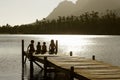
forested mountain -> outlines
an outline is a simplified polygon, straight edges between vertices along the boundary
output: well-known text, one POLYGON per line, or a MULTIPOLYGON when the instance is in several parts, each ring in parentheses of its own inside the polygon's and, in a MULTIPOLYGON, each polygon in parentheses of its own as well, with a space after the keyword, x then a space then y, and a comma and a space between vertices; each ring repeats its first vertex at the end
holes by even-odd
POLYGON ((76 16, 78 16, 83 13, 88 12, 95 11, 103 13, 107 12, 105 11, 108 10, 116 10, 120 9, 120 0, 79 0, 75 3, 71 2, 73 1, 68 1, 66 0, 62 2, 50 13, 46 19, 50 19, 49 20, 58 18, 58 16, 65 16, 65 17, 73 15, 76 16))

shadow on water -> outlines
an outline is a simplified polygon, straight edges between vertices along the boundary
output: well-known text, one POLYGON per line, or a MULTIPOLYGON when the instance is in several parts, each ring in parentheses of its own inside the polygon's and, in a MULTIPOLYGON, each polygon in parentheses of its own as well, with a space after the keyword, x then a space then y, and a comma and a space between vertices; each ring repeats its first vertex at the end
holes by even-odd
MULTIPOLYGON (((44 70, 42 70, 37 66, 34 64, 34 80, 44 80, 44 70)), ((28 61, 27 64, 24 65, 24 78, 25 80, 29 80, 30 78, 30 69, 29 65, 30 65, 28 61)), ((47 79, 48 80, 57 80, 59 79, 54 79, 54 73, 48 73, 47 76, 48 74, 47 79)), ((42 63, 41 66, 43 66, 42 63)))
MULTIPOLYGON (((53 73, 48 73, 47 75, 47 79, 46 80, 66 80, 70 80, 68 75, 62 72, 56 72, 58 73, 51 72, 53 73)), ((34 75, 34 80, 45 80, 44 77, 43 78, 44 72, 45 71, 38 71, 37 74, 34 75)))
MULTIPOLYGON (((68 76, 69 78, 68 74, 66 74, 62 72, 50 72, 52 73, 47 73, 47 80, 69 80, 69 79, 68 76)), ((37 66, 34 64, 34 80, 45 80, 44 77, 44 70, 42 70, 37 66)), ((24 71, 24 80, 30 80, 30 73, 29 69, 30 71, 29 62, 26 62, 28 63, 23 66, 25 66, 24 71)))

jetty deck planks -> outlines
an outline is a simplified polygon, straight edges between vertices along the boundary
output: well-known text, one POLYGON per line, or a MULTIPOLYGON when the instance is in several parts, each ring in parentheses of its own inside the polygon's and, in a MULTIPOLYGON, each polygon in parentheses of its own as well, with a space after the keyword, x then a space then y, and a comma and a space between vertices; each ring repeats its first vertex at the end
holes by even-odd
POLYGON ((120 67, 110 65, 110 64, 105 63, 101 61, 91 60, 93 59, 87 59, 83 57, 72 56, 68 56, 52 55, 35 55, 34 53, 33 57, 34 55, 34 59, 42 63, 44 63, 44 57, 47 57, 48 63, 53 64, 54 64, 53 68, 54 67, 60 68, 62 71, 66 71, 70 72, 70 68, 73 67, 74 67, 74 77, 78 79, 81 79, 81 77, 82 76, 86 78, 87 79, 82 79, 83 80, 120 80, 120 67))

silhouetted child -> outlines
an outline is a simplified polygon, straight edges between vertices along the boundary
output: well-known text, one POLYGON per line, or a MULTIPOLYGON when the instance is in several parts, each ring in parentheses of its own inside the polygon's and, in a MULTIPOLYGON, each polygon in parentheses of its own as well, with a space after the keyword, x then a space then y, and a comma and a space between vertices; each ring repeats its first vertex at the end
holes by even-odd
POLYGON ((47 51, 46 42, 43 42, 42 49, 42 54, 45 54, 47 51))
POLYGON ((41 52, 41 46, 39 41, 36 47, 37 51, 36 49, 36 54, 42 53, 41 52))
POLYGON ((31 42, 28 47, 27 49, 29 52, 30 53, 34 53, 35 51, 34 44, 34 40, 31 40, 31 42))
POLYGON ((54 40, 51 40, 51 42, 49 48, 49 54, 54 54, 56 49, 56 44, 55 46, 54 40))

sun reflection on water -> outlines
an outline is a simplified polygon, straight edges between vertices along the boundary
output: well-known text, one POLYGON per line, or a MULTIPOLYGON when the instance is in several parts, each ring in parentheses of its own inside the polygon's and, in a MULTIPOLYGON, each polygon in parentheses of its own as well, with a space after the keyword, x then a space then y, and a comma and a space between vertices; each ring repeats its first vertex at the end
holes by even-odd
POLYGON ((93 45, 96 44, 92 39, 92 38, 96 38, 98 36, 93 35, 95 36, 90 35, 92 36, 80 35, 35 35, 34 37, 40 40, 42 40, 40 39, 44 37, 43 41, 44 40, 48 42, 49 45, 49 42, 51 39, 58 40, 58 42, 59 52, 62 53, 67 54, 71 51, 73 51, 75 54, 76 55, 78 54, 75 52, 85 52, 83 51, 87 50, 87 46, 89 45, 93 45))

